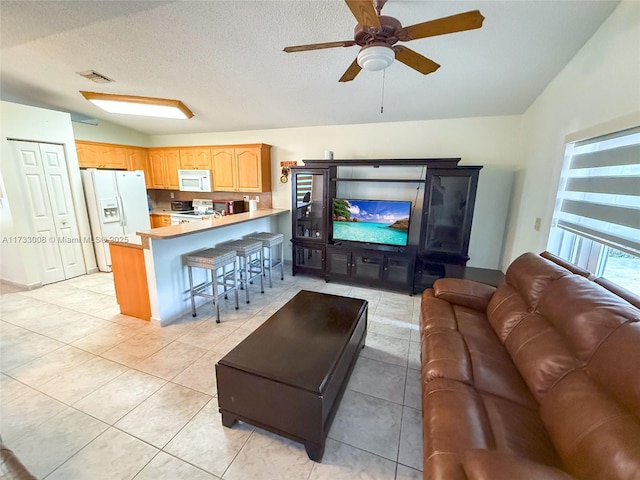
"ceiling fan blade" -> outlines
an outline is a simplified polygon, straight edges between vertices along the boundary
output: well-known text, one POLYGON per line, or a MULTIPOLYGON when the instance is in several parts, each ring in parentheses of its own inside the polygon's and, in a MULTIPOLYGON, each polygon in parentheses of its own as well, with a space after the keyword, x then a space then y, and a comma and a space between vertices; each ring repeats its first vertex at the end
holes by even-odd
POLYGON ((285 47, 283 51, 291 53, 292 52, 296 52, 314 50, 330 48, 339 47, 347 47, 351 46, 356 45, 355 41, 350 40, 346 41, 341 41, 329 42, 314 44, 285 47))
POLYGON ((395 52, 395 58, 399 61, 425 75, 433 72, 440 68, 440 65, 418 53, 406 47, 397 45, 393 48, 395 52))
POLYGON ((406 41, 446 34, 480 28, 482 25, 484 18, 478 10, 475 10, 459 14, 405 27, 401 29, 397 32, 397 38, 402 41, 406 41))
POLYGON ((348 68, 339 80, 339 82, 345 82, 352 81, 358 74, 362 69, 357 62, 357 57, 348 68))
POLYGON ((361 27, 372 27, 381 28, 380 22, 375 10, 372 0, 345 0, 349 8, 361 27))

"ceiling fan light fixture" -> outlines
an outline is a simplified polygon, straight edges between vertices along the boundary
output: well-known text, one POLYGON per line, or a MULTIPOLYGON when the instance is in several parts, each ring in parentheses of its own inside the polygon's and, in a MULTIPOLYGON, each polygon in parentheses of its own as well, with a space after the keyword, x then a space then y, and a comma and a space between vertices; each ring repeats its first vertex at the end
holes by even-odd
POLYGON ((148 97, 133 96, 81 91, 80 93, 89 101, 100 108, 110 113, 134 115, 163 118, 178 119, 189 119, 194 115, 188 107, 178 100, 148 97))
POLYGON ((395 57, 395 53, 393 49, 385 45, 374 45, 362 48, 357 57, 357 63, 362 68, 369 71, 378 71, 386 69, 393 61, 395 57))

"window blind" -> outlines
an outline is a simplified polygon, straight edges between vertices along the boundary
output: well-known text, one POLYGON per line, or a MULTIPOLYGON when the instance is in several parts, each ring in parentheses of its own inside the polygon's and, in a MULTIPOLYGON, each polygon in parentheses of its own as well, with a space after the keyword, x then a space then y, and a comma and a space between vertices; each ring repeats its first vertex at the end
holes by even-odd
POLYGON ((556 220, 558 227, 614 248, 636 255, 640 255, 640 127, 610 135, 576 143, 569 153, 571 157, 563 177, 556 220))

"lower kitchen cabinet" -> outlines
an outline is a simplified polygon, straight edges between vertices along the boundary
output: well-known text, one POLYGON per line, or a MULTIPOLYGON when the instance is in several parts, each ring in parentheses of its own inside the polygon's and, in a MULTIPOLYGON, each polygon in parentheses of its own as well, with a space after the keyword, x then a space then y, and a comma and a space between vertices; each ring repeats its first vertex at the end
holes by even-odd
POLYGON ((326 264, 325 277, 327 281, 334 280, 343 280, 355 283, 385 288, 411 291, 413 286, 413 279, 416 251, 415 247, 360 246, 343 244, 326 246, 326 264))
POLYGON ((171 219, 170 215, 150 215, 151 225, 152 228, 157 228, 161 227, 170 226, 171 224, 171 219))

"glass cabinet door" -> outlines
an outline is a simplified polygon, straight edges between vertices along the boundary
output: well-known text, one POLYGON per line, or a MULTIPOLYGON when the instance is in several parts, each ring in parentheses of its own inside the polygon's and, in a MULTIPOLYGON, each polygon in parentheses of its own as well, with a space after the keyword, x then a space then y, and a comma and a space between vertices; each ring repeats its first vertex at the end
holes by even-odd
POLYGON ((300 244, 293 244, 293 274, 300 272, 301 273, 322 274, 324 271, 324 248, 300 244))
POLYGON ((327 187, 326 184, 326 174, 323 172, 317 173, 309 172, 294 172, 292 185, 295 193, 294 198, 295 204, 293 207, 294 213, 292 233, 295 239, 307 238, 320 241, 326 240, 326 225, 324 214, 327 187))
POLYGON ((423 215, 423 226, 421 234, 421 250, 428 252, 466 256, 468 252, 468 246, 477 180, 477 175, 466 173, 435 172, 429 176, 426 187, 423 215))

